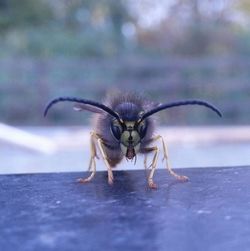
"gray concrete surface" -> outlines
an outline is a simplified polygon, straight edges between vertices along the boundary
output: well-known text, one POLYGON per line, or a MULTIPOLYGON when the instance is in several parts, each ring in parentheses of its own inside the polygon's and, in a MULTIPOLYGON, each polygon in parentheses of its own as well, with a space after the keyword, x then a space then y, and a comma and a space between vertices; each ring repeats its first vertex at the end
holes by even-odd
POLYGON ((70 250, 111 250, 180 251, 186 250, 195 251, 219 251, 223 250, 232 251, 238 250, 245 251, 249 250, 250 242, 250 192, 249 188, 250 172, 250 167, 209 168, 179 169, 179 173, 189 176, 190 181, 185 183, 178 182, 168 175, 165 170, 160 170, 156 173, 155 180, 159 186, 158 190, 152 191, 147 188, 145 171, 119 171, 114 173, 115 181, 113 186, 107 185, 107 172, 99 172, 93 182, 84 185, 74 182, 82 173, 39 174, 21 175, 0 175, 0 232, 0 250, 10 251, 15 250, 23 251, 70 250))

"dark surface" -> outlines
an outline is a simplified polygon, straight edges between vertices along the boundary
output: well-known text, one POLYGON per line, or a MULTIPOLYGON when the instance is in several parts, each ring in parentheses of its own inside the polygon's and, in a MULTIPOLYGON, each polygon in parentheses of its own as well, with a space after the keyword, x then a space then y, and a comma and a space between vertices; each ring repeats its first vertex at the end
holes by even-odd
POLYGON ((190 176, 190 181, 186 183, 177 182, 163 170, 157 170, 155 180, 159 184, 159 189, 154 191, 147 189, 144 171, 115 171, 115 183, 111 188, 107 183, 106 173, 99 172, 91 184, 82 185, 74 182, 81 174, 76 173, 17 175, 6 175, 0 176, 1 193, 0 201, 1 205, 0 214, 0 250, 125 250, 198 250, 250 250, 250 167, 236 167, 232 168, 181 169, 177 172, 190 176))

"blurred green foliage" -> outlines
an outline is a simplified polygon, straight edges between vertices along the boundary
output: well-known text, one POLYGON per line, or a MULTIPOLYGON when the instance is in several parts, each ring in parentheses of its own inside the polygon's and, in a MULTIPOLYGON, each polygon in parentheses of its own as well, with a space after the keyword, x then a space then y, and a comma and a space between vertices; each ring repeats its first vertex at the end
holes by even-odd
MULTIPOLYGON (((29 55, 43 57, 61 56, 82 57, 111 57, 130 54, 155 56, 164 54, 185 55, 194 55, 243 54, 250 54, 249 32, 247 18, 250 14, 249 2, 244 0, 239 1, 229 0, 216 5, 216 1, 206 1, 199 0, 177 1, 172 6, 168 6, 168 16, 160 22, 149 28, 140 24, 141 20, 144 15, 142 9, 153 8, 147 0, 141 1, 141 11, 135 11, 136 4, 132 1, 102 0, 60 0, 51 1, 47 0, 0 0, 0 56, 19 55, 29 55), (244 27, 233 19, 240 15, 245 18, 244 27), (205 1, 208 5, 203 6, 205 1)), ((163 3, 166 1, 158 1, 163 3)))
POLYGON ((35 1, 29 0, 20 1, 18 0, 0 0, 0 28, 1 34, 0 47, 2 48, 0 52, 0 56, 17 55, 50 56, 78 56, 100 57, 113 56, 117 54, 118 50, 123 50, 123 42, 122 27, 124 23, 132 21, 122 2, 113 0, 91 1, 53 1, 39 0, 35 1))
POLYGON ((1 32, 7 32, 13 28, 18 28, 26 26, 33 26, 44 24, 50 20, 52 20, 53 16, 52 10, 46 2, 42 1, 24 0, 20 1, 16 0, 0 0, 0 28, 1 32))
POLYGON ((218 105, 224 113, 224 120, 219 120, 204 109, 197 109, 193 114, 184 109, 174 109, 160 115, 160 120, 169 124, 216 124, 220 123, 239 124, 246 124, 250 122, 250 114, 247 110, 250 104, 250 60, 250 32, 248 28, 250 8, 247 0, 238 1, 230 0, 223 2, 199 0, 176 1, 165 6, 166 1, 151 1, 83 0, 21 0, 0 0, 0 107, 1 121, 14 124, 33 125, 63 123, 75 124, 86 123, 88 117, 87 113, 76 114, 70 111, 70 105, 59 105, 45 121, 41 116, 44 106, 50 98, 61 95, 75 95, 98 100, 103 99, 104 93, 113 88, 144 92, 151 99, 162 102, 190 98, 198 98, 210 101, 218 105), (165 15, 162 19, 153 21, 155 17, 159 17, 165 7, 165 15))

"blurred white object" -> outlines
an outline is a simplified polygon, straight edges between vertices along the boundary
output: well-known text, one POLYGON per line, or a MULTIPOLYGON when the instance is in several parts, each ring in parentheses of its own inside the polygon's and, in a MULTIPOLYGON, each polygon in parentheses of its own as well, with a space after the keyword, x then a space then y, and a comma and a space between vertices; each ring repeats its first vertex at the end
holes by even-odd
MULTIPOLYGON (((1 163, 0 174, 22 173, 61 172, 86 171, 88 167, 90 152, 89 140, 90 136, 91 128, 82 126, 60 127, 25 127, 18 129, 10 127, 3 127, 0 123, 0 155, 1 163), (21 134, 21 141, 18 147, 14 147, 21 134), (2 141, 5 137, 8 141, 2 141), (14 132, 18 132, 16 137, 14 132), (8 142, 13 144, 4 144, 8 142), (26 151, 30 149, 34 151, 26 151), (9 130, 10 128, 15 130, 9 130)), ((192 127, 179 127, 172 126, 168 127, 159 127, 157 132, 163 136, 168 146, 169 152, 169 157, 173 168, 200 167, 219 167, 241 166, 250 164, 250 126, 246 126, 192 127)), ((131 162, 123 161, 115 170, 144 169, 143 160, 143 156, 139 156, 136 165, 131 162)), ((97 171, 106 170, 105 163, 101 160, 97 160, 97 171)), ((165 168, 160 155, 157 168, 165 168)))
POLYGON ((20 129, 0 123, 0 140, 3 140, 8 142, 9 143, 13 144, 39 152, 45 153, 48 154, 53 154, 57 149, 56 145, 52 141, 47 138, 35 135, 20 129))

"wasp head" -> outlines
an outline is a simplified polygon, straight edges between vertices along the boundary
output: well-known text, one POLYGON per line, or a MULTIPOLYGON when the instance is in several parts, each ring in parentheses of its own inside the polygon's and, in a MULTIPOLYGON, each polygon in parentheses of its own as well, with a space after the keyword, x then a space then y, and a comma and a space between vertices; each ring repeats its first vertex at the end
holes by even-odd
POLYGON ((124 103, 117 109, 120 119, 113 119, 111 126, 111 131, 113 136, 120 142, 120 146, 123 153, 127 159, 133 159, 139 151, 140 147, 141 141, 146 135, 147 127, 146 120, 140 120, 144 112, 142 111, 132 103, 124 103))

